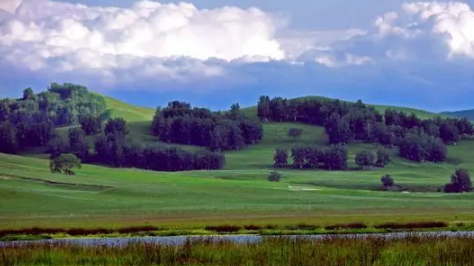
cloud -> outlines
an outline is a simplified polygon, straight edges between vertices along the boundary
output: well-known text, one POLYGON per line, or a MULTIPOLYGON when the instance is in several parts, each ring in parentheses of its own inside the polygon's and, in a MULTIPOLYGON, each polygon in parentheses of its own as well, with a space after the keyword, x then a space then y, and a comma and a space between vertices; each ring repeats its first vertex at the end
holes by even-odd
POLYGON ((181 3, 177 5, 146 1, 137 2, 131 8, 95 7, 44 0, 26 0, 16 9, 15 16, 0 24, 0 54, 3 60, 15 66, 34 71, 44 71, 60 73, 78 71, 97 70, 106 74, 117 70, 138 68, 143 65, 143 73, 159 76, 176 77, 180 76, 185 72, 198 75, 213 76, 221 74, 221 70, 212 66, 203 70, 204 64, 195 60, 206 60, 215 58, 227 61, 242 58, 255 61, 274 59, 284 59, 285 55, 274 35, 276 28, 275 18, 255 8, 245 10, 234 7, 198 10, 193 4, 181 3), (183 56, 191 58, 188 62, 182 61, 183 56), (177 61, 170 66, 169 61, 177 61))
POLYGON ((398 12, 389 12, 375 19, 373 26, 367 33, 358 35, 347 41, 343 41, 333 44, 330 50, 320 51, 314 49, 306 52, 298 59, 303 60, 314 60, 331 66, 351 64, 359 64, 390 61, 414 61, 418 60, 441 61, 463 59, 467 58, 474 59, 474 13, 468 4, 459 2, 415 2, 403 4, 398 12))
MULTIPOLYGON (((215 106, 233 101, 251 104, 261 94, 289 96, 318 95, 403 105, 413 105, 428 108, 448 108, 457 104, 469 105, 468 100, 474 93, 474 13, 467 4, 456 2, 420 2, 403 4, 399 10, 387 13, 375 19, 371 29, 354 29, 327 31, 304 31, 292 29, 287 18, 265 12, 257 8, 243 9, 228 6, 212 9, 199 9, 190 3, 166 4, 149 1, 138 2, 128 8, 96 7, 45 0, 24 0, 20 5, 14 0, 0 0, 9 11, 0 11, 0 92, 7 94, 14 88, 18 91, 25 86, 44 87, 52 81, 81 83, 97 90, 121 91, 131 99, 137 91, 152 91, 163 98, 187 98, 194 102, 205 101, 215 106)), ((155 99, 151 96, 140 101, 155 99)))

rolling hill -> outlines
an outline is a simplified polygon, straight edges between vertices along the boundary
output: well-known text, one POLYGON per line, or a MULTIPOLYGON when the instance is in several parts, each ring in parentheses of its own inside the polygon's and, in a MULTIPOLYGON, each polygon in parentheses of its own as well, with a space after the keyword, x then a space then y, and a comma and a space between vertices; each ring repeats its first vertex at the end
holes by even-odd
MULTIPOLYGON (((447 163, 441 164, 430 163, 418 164, 397 157, 395 149, 391 151, 394 159, 387 167, 364 171, 359 170, 335 171, 287 169, 279 170, 284 175, 280 183, 267 182, 267 175, 272 171, 274 147, 290 147, 301 144, 326 144, 327 138, 323 128, 307 125, 288 123, 268 123, 264 125, 264 136, 261 143, 236 151, 226 152, 226 165, 224 169, 215 171, 196 171, 168 173, 134 169, 116 169, 93 165, 84 165, 74 177, 50 173, 48 160, 37 158, 0 154, 0 228, 12 228, 38 226, 71 226, 102 227, 150 224, 175 228, 196 228, 204 225, 233 223, 282 224, 307 222, 321 224, 362 221, 371 224, 383 221, 443 220, 453 222, 474 222, 474 194, 451 195, 437 192, 438 188, 449 182, 452 172, 460 166, 474 172, 474 159, 471 155, 474 145, 474 141, 468 140, 461 141, 457 146, 449 146, 449 158, 447 163), (407 188, 409 193, 380 191, 380 176, 390 174, 396 183, 407 188), (295 126, 304 129, 300 139, 294 140, 286 136, 288 129, 295 126)), ((111 110, 113 116, 122 116, 129 122, 131 134, 135 139, 144 142, 155 142, 159 140, 149 134, 149 124, 155 110, 137 107, 106 97, 107 108, 111 110)), ((348 145, 349 150, 350 166, 354 166, 354 157, 357 152, 373 148, 373 144, 353 143, 348 145)), ((401 108, 401 110, 413 110, 427 118, 436 114, 413 109, 401 108)), ((243 109, 256 115, 256 107, 243 109)), ((382 110, 387 106, 376 106, 382 110)))
POLYGON ((471 110, 465 110, 449 112, 442 112, 441 114, 454 117, 460 118, 464 118, 464 117, 472 121, 474 121, 474 109, 469 109, 471 110))

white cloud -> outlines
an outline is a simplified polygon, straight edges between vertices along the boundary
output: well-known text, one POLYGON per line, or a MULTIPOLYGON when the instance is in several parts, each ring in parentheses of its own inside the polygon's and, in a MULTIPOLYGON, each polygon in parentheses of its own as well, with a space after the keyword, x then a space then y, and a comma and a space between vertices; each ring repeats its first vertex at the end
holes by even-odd
POLYGON ((330 50, 325 51, 311 50, 302 55, 299 60, 310 60, 323 61, 330 66, 373 62, 380 62, 390 60, 438 60, 443 61, 464 58, 474 59, 474 13, 468 4, 459 2, 416 2, 403 4, 398 12, 389 12, 375 19, 373 27, 365 34, 360 34, 347 41, 343 41, 333 44, 330 50))
POLYGON ((214 66, 203 70, 204 64, 194 59, 204 60, 216 58, 228 61, 240 58, 251 58, 252 60, 285 59, 285 54, 274 36, 276 29, 275 18, 255 8, 245 10, 233 7, 199 10, 191 4, 181 3, 177 5, 146 1, 137 2, 131 7, 126 9, 110 7, 90 7, 46 0, 25 0, 16 10, 14 17, 0 25, 0 54, 3 59, 14 65, 36 71, 63 72, 92 69, 103 71, 118 69, 144 67, 144 72, 151 75, 180 76, 180 72, 187 72, 209 76, 219 75, 223 72, 214 66), (162 63, 177 57, 193 57, 189 62, 176 64, 172 67, 167 67, 162 63))
MULTIPOLYGON (((96 7, 45 0, 24 0, 20 6, 16 0, 0 0, 1 8, 10 10, 0 13, 0 82, 26 84, 27 80, 43 84, 54 81, 80 83, 96 89, 113 88, 123 90, 189 91, 223 89, 246 91, 247 97, 270 92, 301 94, 319 94, 344 98, 345 94, 368 99, 379 95, 401 99, 407 98, 411 89, 420 93, 435 90, 444 96, 450 90, 467 93, 474 88, 472 74, 474 54, 474 13, 467 4, 455 2, 405 3, 399 10, 387 13, 375 19, 372 28, 365 30, 355 29, 324 31, 304 31, 291 29, 286 18, 266 13, 256 8, 244 9, 229 6, 213 9, 198 9, 189 3, 165 4, 148 1, 141 1, 128 8, 96 7)), ((432 102, 438 94, 430 95, 432 102)))

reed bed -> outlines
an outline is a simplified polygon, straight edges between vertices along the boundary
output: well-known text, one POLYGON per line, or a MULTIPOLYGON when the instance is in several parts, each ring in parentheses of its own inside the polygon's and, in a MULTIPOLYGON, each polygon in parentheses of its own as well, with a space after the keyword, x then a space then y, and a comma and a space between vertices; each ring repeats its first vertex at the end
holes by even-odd
POLYGON ((382 237, 369 237, 361 238, 332 236, 318 239, 284 237, 266 238, 258 242, 250 243, 239 243, 226 240, 214 240, 207 238, 188 240, 182 245, 168 245, 138 242, 117 246, 95 245, 82 245, 61 243, 51 244, 46 243, 22 244, 16 244, 0 247, 0 265, 127 265, 197 265, 230 265, 235 266, 242 265, 251 266, 328 265, 335 266, 340 265, 363 266, 402 266, 406 265, 429 266, 465 266, 474 265, 474 237, 411 236, 398 239, 390 239, 382 237))

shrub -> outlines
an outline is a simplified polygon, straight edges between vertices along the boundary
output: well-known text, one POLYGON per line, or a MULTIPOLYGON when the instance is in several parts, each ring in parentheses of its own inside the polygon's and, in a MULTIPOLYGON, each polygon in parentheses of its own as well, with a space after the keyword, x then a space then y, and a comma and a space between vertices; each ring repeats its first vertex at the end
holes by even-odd
POLYGON ((381 177, 381 181, 384 187, 392 187, 394 185, 394 181, 392 177, 388 174, 385 175, 381 177))
POLYGON ((50 161, 50 168, 51 172, 56 173, 61 173, 61 172, 68 175, 73 175, 76 173, 71 169, 75 167, 80 168, 81 168, 81 160, 76 156, 72 154, 63 154, 50 161))
POLYGON ((375 165, 378 167, 384 167, 391 162, 391 158, 389 153, 388 150, 382 147, 378 149, 377 148, 376 157, 377 157, 375 165))
POLYGON ((249 230, 258 230, 262 229, 261 227, 257 225, 251 225, 253 224, 244 226, 244 229, 249 230))
POLYGON ((280 173, 273 171, 272 171, 268 177, 268 180, 271 182, 279 182, 282 176, 280 173))
POLYGON ((298 128, 290 128, 287 134, 287 136, 294 138, 292 139, 296 139, 298 138, 302 135, 303 131, 302 129, 298 128))
POLYGON ((221 225, 217 226, 207 226, 206 225, 205 230, 209 231, 222 232, 237 232, 242 229, 240 226, 232 225, 221 225))
POLYGON ((341 224, 329 225, 324 228, 327 230, 331 230, 348 229, 363 229, 367 228, 367 225, 363 223, 357 222, 355 223, 341 224))
POLYGON ((426 222, 420 222, 400 223, 395 223, 391 222, 378 225, 375 225, 375 228, 380 229, 410 229, 431 228, 443 228, 448 227, 448 224, 444 222, 428 221, 426 222))
POLYGON ((355 159, 355 163, 363 169, 370 168, 375 165, 377 159, 375 153, 371 151, 364 151, 357 153, 355 159))
POLYGON ((472 191, 472 185, 471 178, 467 170, 463 168, 458 168, 460 169, 456 169, 455 173, 452 174, 451 179, 451 183, 446 184, 444 190, 447 193, 456 193, 467 192, 472 191))

